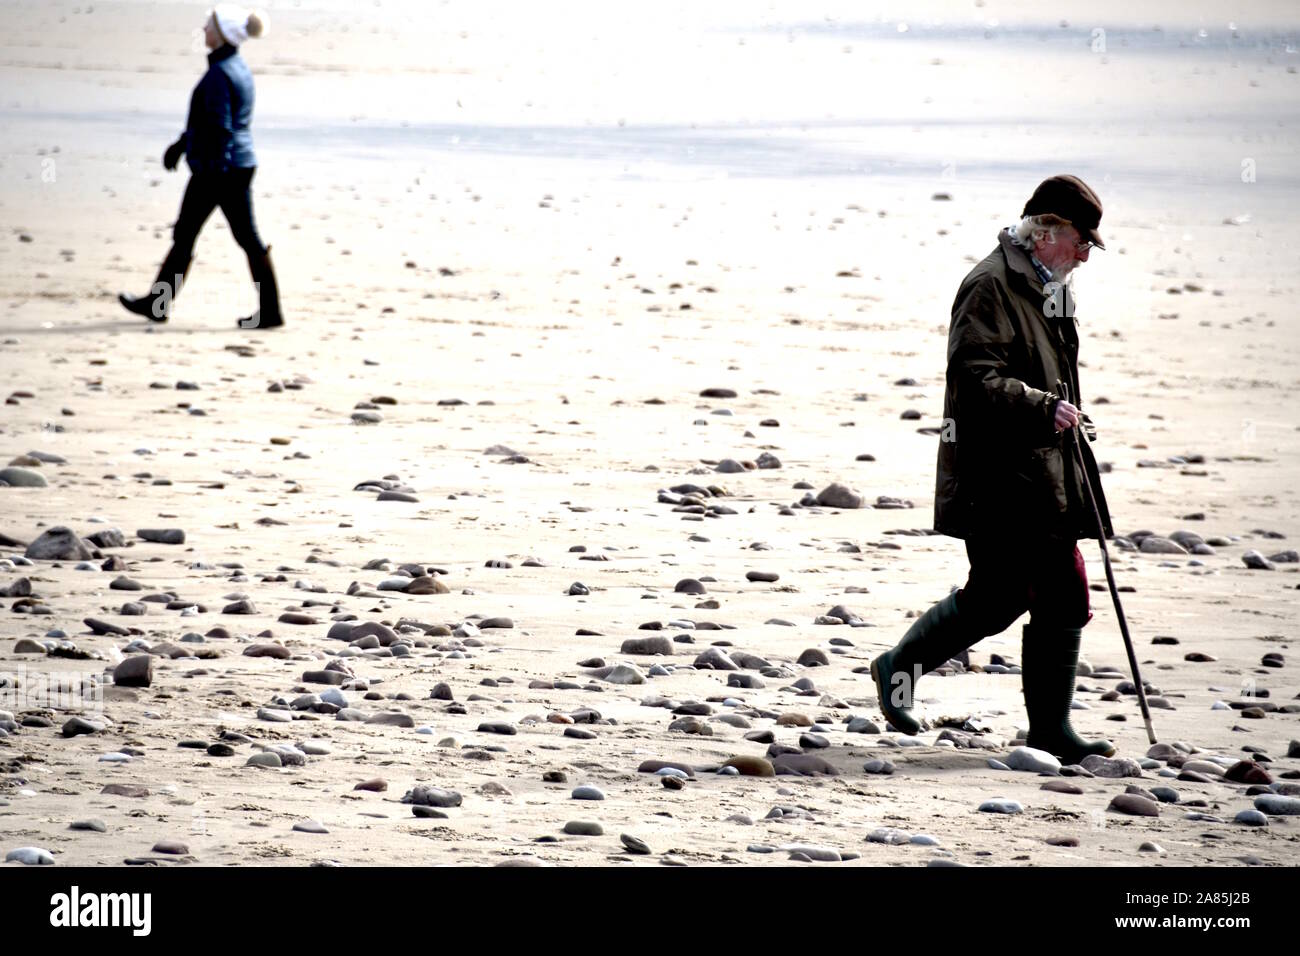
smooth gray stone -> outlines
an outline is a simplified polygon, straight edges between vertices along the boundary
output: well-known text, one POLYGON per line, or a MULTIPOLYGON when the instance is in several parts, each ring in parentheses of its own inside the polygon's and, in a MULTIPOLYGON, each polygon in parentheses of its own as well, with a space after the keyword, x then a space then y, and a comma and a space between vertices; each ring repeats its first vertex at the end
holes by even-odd
POLYGON ((1013 750, 1003 762, 1013 770, 1040 773, 1059 774, 1061 769, 1061 763, 1056 757, 1048 752, 1028 747, 1020 747, 1013 750))
POLYGON ((280 754, 273 751, 264 751, 251 755, 247 760, 245 766, 252 766, 278 768, 283 766, 280 754))
POLYGON ((458 792, 421 784, 417 784, 401 798, 401 802, 424 806, 447 808, 458 807, 462 805, 462 796, 458 792))
POLYGON ((978 811, 1005 814, 1017 814, 1023 811, 1022 805, 1016 801, 1005 799, 994 799, 983 802, 978 808, 978 811))
POLYGON ((90 548, 70 529, 65 526, 56 526, 45 531, 25 549, 25 557, 34 560, 90 560, 93 556, 90 548))
POLYGON ((151 687, 153 672, 153 657, 149 654, 135 654, 127 657, 118 664, 113 671, 113 685, 124 687, 151 687))
POLYGON ((6 855, 5 862, 17 862, 27 865, 53 865, 55 861, 51 853, 43 848, 29 847, 21 847, 9 851, 6 855))
POLYGON ((698 668, 710 668, 714 670, 733 671, 739 670, 739 665, 720 647, 710 647, 695 658, 694 665, 698 668))
POLYGON ((629 853, 637 855, 647 855, 651 853, 649 846, 642 840, 630 834, 620 834, 620 840, 629 853))
POLYGON ((628 664, 620 664, 614 666, 601 678, 609 683, 624 685, 644 684, 646 680, 645 676, 635 666, 628 664))
POLYGON ((605 794, 598 788, 594 786, 579 786, 573 790, 571 795, 573 799, 584 800, 601 801, 605 799, 605 794))
POLYGON ((782 849, 790 852, 792 860, 798 854, 813 862, 842 862, 842 857, 840 852, 832 848, 827 847, 804 845, 783 846, 782 849))
POLYGON ((45 477, 39 472, 31 469, 13 466, 0 469, 0 481, 12 487, 46 488, 47 484, 45 477))
POLYGON ((570 835, 593 836, 601 836, 604 832, 603 827, 599 822, 591 821, 567 821, 563 828, 563 832, 570 835))
POLYGON ((181 529, 146 529, 137 529, 136 535, 141 539, 148 542, 172 545, 184 544, 186 539, 185 532, 181 529))
POLYGON ((367 718, 366 723, 404 728, 415 728, 415 722, 411 715, 400 712, 380 712, 367 718))
POLYGON ((106 725, 98 721, 94 721, 78 716, 73 716, 66 721, 62 728, 62 734, 65 738, 97 733, 105 729, 106 725))
POLYGON ((627 638, 621 645, 620 653, 630 655, 657 656, 673 656, 673 642, 665 636, 627 638))
POLYGON ((1244 809, 1235 816, 1234 822, 1248 826, 1263 827, 1268 826, 1268 818, 1262 811, 1255 809, 1244 809))
POLYGON ((1260 794, 1255 798, 1254 805, 1256 809, 1270 815, 1300 815, 1300 798, 1275 794, 1260 794))

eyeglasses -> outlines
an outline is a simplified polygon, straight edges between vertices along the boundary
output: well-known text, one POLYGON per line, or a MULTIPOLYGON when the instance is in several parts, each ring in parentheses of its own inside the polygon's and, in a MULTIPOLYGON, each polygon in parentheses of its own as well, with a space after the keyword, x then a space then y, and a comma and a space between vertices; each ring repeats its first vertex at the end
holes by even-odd
POLYGON ((1087 252, 1096 245, 1095 241, 1088 241, 1075 241, 1074 246, 1075 252, 1081 254, 1087 252))

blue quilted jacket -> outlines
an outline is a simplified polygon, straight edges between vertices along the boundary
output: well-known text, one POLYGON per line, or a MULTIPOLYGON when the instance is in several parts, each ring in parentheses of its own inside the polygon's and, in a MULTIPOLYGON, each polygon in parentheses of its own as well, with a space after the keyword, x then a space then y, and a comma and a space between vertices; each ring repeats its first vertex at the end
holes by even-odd
POLYGON ((251 72, 235 46, 224 44, 208 54, 209 68, 192 93, 185 135, 185 152, 191 172, 225 172, 231 169, 253 167, 257 165, 250 130, 254 98, 254 86, 251 72))

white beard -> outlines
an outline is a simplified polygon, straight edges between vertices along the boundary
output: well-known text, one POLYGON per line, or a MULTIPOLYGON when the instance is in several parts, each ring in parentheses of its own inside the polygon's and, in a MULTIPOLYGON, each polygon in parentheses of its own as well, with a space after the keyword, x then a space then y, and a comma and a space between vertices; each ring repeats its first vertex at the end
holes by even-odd
POLYGON ((1059 283, 1069 288, 1072 294, 1074 289, 1073 284, 1074 266, 1070 266, 1063 269, 1055 269, 1051 271, 1052 281, 1059 283))

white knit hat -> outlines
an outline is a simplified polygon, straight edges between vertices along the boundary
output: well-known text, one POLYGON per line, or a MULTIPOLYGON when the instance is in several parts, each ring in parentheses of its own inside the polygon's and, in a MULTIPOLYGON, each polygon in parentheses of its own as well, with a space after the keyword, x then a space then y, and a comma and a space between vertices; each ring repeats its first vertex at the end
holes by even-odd
POLYGON ((229 3, 216 4, 209 13, 223 39, 233 46, 239 46, 250 37, 259 37, 265 35, 268 25, 266 14, 258 11, 251 12, 238 5, 229 3))

